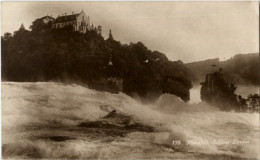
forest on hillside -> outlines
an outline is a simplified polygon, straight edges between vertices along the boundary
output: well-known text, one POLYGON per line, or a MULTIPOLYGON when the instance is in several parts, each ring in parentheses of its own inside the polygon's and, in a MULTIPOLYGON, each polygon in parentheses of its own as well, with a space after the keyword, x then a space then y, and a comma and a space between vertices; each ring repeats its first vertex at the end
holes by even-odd
POLYGON ((259 53, 251 53, 249 54, 238 54, 231 58, 225 61, 219 61, 219 59, 218 58, 214 59, 210 59, 203 61, 194 62, 185 64, 192 72, 194 76, 193 83, 199 83, 204 81, 205 79, 205 75, 219 70, 221 68, 223 69, 223 73, 225 78, 227 82, 237 84, 248 84, 259 85, 260 79, 259 75, 260 71, 259 60, 259 53))
POLYGON ((172 62, 163 54, 157 51, 151 51, 142 42, 127 44, 122 44, 114 39, 111 33, 108 39, 104 39, 101 35, 94 31, 88 31, 84 34, 77 32, 73 32, 69 26, 61 29, 51 29, 49 24, 44 24, 39 22, 32 25, 30 31, 23 29, 17 30, 14 34, 6 33, 1 37, 2 53, 2 81, 9 81, 25 82, 50 81, 71 82, 75 83, 86 84, 91 88, 115 92, 122 91, 127 94, 133 96, 137 95, 141 97, 149 98, 157 96, 163 93, 171 93, 180 97, 185 101, 189 100, 189 90, 192 86, 191 83, 192 75, 189 69, 180 61, 172 62))

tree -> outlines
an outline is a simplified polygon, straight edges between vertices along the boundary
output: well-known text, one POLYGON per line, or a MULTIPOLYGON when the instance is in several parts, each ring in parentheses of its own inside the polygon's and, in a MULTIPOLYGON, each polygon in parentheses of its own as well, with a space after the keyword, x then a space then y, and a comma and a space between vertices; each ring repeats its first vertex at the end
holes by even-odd
POLYGON ((50 22, 46 24, 47 23, 44 23, 42 19, 38 19, 34 21, 30 27, 30 29, 34 32, 38 32, 45 31, 51 28, 51 23, 50 22))
POLYGON ((3 40, 7 40, 11 38, 12 36, 12 34, 8 32, 5 33, 3 38, 5 39, 3 40))
POLYGON ((253 108, 251 109, 253 110, 257 110, 255 109, 259 108, 260 100, 260 96, 257 94, 250 94, 247 99, 248 103, 249 103, 249 107, 253 108))

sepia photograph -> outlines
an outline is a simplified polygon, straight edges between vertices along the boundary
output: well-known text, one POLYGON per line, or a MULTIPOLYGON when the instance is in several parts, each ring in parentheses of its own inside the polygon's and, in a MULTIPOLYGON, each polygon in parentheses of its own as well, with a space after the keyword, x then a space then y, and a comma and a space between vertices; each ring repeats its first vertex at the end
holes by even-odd
POLYGON ((109 159, 122 160, 154 159, 202 160, 260 160, 260 105, 259 12, 259 1, 90 1, 1 1, 1 159, 11 159, 16 160, 27 159, 50 160, 54 159, 81 160, 109 159))

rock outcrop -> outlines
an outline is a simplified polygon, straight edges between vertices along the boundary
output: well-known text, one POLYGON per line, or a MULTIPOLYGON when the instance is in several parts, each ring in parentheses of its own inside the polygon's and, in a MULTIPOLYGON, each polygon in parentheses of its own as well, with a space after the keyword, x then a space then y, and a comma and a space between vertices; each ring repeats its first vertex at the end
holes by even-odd
POLYGON ((218 72, 210 73, 212 74, 207 74, 206 77, 205 82, 201 83, 202 87, 201 88, 201 97, 202 101, 205 101, 221 109, 222 110, 238 110, 241 108, 237 99, 237 95, 233 92, 236 90, 236 86, 235 88, 234 84, 228 84, 224 79, 223 73, 221 68, 218 72))
POLYGON ((130 116, 122 114, 116 112, 116 110, 114 110, 102 118, 98 120, 94 121, 83 122, 79 124, 79 128, 80 127, 91 129, 97 129, 107 135, 114 136, 123 136, 128 133, 133 132, 154 132, 154 128, 150 126, 146 125, 136 121, 130 116))

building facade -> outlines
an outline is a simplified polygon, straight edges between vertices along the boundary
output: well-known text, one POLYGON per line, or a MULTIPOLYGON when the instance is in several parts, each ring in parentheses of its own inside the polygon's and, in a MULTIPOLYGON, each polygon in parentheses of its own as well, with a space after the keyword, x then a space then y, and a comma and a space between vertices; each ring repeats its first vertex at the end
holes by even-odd
POLYGON ((78 31, 82 33, 86 33, 86 31, 92 29, 90 25, 90 20, 89 16, 86 16, 85 12, 82 10, 81 12, 76 14, 66 15, 66 12, 64 15, 60 16, 59 16, 53 21, 52 25, 52 29, 63 28, 66 26, 71 26, 73 27, 73 31, 78 31))

